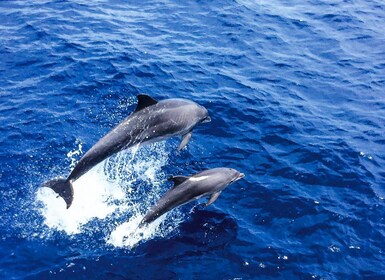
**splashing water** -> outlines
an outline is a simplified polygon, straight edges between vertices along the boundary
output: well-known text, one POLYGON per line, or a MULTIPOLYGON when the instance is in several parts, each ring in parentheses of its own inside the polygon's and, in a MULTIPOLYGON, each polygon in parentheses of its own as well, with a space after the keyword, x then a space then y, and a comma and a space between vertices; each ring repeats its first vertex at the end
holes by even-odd
POLYGON ((78 146, 78 148, 74 150, 72 150, 67 153, 67 157, 71 160, 71 162, 70 166, 71 170, 75 168, 77 161, 76 157, 81 155, 82 153, 83 155, 82 145, 81 141, 78 139, 76 139, 76 143, 78 146))
MULTIPOLYGON (((177 214, 173 211, 173 218, 164 223, 168 215, 163 216, 151 225, 138 229, 138 225, 150 206, 154 204, 165 191, 164 175, 160 169, 169 162, 165 143, 161 142, 140 148, 133 157, 132 151, 119 153, 96 166, 73 183, 74 191, 74 199, 71 207, 67 210, 64 200, 56 195, 50 188, 40 188, 37 193, 37 199, 44 206, 39 210, 44 218, 44 224, 54 230, 63 231, 69 235, 83 233, 89 226, 89 222, 95 219, 113 219, 111 223, 118 226, 112 230, 111 236, 105 238, 107 243, 116 247, 134 247, 137 243, 157 237, 163 237, 175 229, 181 220, 181 213, 177 214), (129 221, 119 225, 124 219, 129 221)), ((69 152, 69 157, 76 156, 77 152, 69 152)), ((81 144, 79 144, 79 151, 81 151, 81 144)))
POLYGON ((107 243, 116 247, 124 247, 131 248, 135 246, 143 240, 148 240, 153 238, 157 236, 164 236, 168 232, 161 232, 161 225, 165 218, 165 216, 158 219, 152 223, 142 228, 137 228, 144 215, 139 214, 133 216, 129 221, 118 226, 111 234, 110 238, 107 239, 107 243))

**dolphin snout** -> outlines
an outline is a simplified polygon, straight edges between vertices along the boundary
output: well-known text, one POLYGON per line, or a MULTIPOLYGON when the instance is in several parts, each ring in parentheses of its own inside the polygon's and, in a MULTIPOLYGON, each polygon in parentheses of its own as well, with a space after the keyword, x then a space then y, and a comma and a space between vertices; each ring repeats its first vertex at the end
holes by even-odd
POLYGON ((203 119, 202 123, 206 123, 211 122, 211 118, 212 117, 208 116, 204 119, 203 119))
POLYGON ((236 173, 231 182, 234 182, 239 180, 245 177, 245 174, 240 172, 236 172, 236 173))

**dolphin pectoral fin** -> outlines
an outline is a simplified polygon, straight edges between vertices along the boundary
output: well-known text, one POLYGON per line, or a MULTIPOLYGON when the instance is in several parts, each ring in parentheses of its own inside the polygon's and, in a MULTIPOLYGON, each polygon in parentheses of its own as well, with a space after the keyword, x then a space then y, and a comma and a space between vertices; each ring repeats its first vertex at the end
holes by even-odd
POLYGON ((211 204, 216 201, 216 200, 219 196, 221 193, 221 191, 217 192, 211 195, 210 199, 208 201, 205 205, 206 207, 210 205, 211 204))
POLYGON ((184 148, 187 144, 191 138, 192 134, 192 132, 188 132, 187 134, 183 135, 182 141, 181 142, 178 148, 178 150, 180 150, 184 148))
POLYGON ((133 160, 139 148, 140 144, 139 142, 138 144, 137 144, 133 146, 131 154, 132 154, 131 161, 133 160))

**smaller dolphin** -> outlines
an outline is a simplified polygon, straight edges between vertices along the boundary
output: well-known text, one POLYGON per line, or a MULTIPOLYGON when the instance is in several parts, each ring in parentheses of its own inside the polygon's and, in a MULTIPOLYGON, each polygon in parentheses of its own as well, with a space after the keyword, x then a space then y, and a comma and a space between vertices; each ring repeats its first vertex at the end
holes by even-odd
POLYGON ((191 176, 173 176, 168 179, 174 181, 174 186, 166 193, 158 201, 148 212, 139 224, 139 228, 154 221, 167 212, 177 207, 196 199, 207 196, 211 196, 210 197, 205 206, 212 204, 219 196, 222 191, 230 184, 244 177, 245 175, 234 169, 228 168, 215 168, 213 169, 206 170, 191 176))
POLYGON ((200 123, 206 122, 210 121, 210 117, 206 108, 192 101, 184 99, 168 99, 157 101, 147 95, 137 95, 138 103, 135 111, 102 138, 81 158, 68 177, 64 179, 54 179, 44 183, 41 187, 48 187, 52 189, 65 200, 68 209, 71 206, 74 194, 72 183, 102 161, 116 153, 131 148, 137 149, 141 145, 164 140, 181 134, 182 140, 179 146, 179 150, 185 147, 191 138, 193 128, 200 123))

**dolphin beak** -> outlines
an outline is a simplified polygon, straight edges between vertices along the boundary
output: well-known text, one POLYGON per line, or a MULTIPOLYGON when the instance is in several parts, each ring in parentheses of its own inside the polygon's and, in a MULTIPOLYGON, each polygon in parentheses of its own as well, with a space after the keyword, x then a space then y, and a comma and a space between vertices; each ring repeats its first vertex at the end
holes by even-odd
POLYGON ((245 177, 245 174, 244 173, 240 173, 240 176, 239 174, 238 179, 241 179, 245 177))
POLYGON ((212 117, 208 116, 202 121, 202 123, 206 123, 211 122, 211 118, 212 117))

